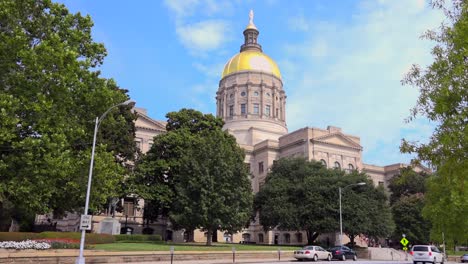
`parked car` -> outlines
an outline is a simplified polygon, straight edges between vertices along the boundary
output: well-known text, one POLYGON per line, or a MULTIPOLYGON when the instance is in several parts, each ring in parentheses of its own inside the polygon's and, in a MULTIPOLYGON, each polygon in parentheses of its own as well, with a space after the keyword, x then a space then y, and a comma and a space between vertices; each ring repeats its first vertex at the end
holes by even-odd
POLYGON ((444 256, 442 252, 435 246, 431 245, 414 245, 411 250, 410 253, 413 257, 413 263, 416 264, 421 263, 423 264, 428 262, 434 264, 439 263, 443 264, 444 262, 444 256))
POLYGON ((468 263, 468 254, 463 254, 465 255, 462 255, 460 260, 461 260, 462 263, 468 263))
POLYGON ((300 250, 298 250, 294 251, 294 257, 298 260, 300 261, 305 260, 311 260, 316 261, 320 259, 322 260, 326 260, 331 261, 332 257, 332 254, 321 247, 319 246, 306 246, 300 250))
POLYGON ((348 247, 344 246, 337 246, 329 249, 328 251, 332 253, 332 257, 333 259, 337 259, 345 261, 347 259, 352 259, 355 261, 357 260, 357 256, 356 252, 348 247))

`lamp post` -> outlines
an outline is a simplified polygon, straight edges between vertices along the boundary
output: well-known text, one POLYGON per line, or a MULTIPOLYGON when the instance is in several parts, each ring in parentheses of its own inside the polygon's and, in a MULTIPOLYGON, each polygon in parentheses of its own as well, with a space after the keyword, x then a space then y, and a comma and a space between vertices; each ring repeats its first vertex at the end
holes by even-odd
POLYGON ((343 234, 342 229, 342 210, 341 195, 342 189, 344 189, 351 186, 359 186, 366 185, 366 183, 364 182, 358 182, 360 183, 351 184, 344 187, 343 188, 339 187, 339 207, 340 225, 340 246, 344 245, 343 244, 342 239, 343 234))
MULTIPOLYGON (((107 109, 100 117, 96 117, 92 148, 91 158, 89 172, 85 204, 84 215, 88 215, 89 199, 92 180, 93 165, 94 159, 96 139, 98 128, 100 123, 113 108, 123 105, 127 105, 135 102, 132 100, 129 100, 113 106, 107 109)), ((86 229, 82 228, 80 244, 79 256, 76 261, 76 264, 85 264, 85 259, 83 255, 86 230, 86 229)))

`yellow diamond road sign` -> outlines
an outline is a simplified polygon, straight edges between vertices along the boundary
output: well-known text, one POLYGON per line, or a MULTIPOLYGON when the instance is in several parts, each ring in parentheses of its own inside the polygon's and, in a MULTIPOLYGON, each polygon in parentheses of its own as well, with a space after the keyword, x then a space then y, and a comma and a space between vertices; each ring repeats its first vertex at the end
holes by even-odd
POLYGON ((406 246, 409 242, 404 236, 400 241, 401 245, 402 244, 405 248, 406 246))

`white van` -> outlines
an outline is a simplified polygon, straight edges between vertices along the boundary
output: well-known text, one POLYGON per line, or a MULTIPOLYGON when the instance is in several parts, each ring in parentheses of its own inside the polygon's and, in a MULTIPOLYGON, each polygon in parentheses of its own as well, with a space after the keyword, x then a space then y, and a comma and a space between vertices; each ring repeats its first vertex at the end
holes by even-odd
POLYGON ((413 263, 416 264, 421 263, 423 264, 428 263, 432 263, 434 264, 439 263, 443 264, 444 262, 444 256, 442 252, 436 247, 432 245, 414 245, 411 250, 410 253, 413 257, 413 263))

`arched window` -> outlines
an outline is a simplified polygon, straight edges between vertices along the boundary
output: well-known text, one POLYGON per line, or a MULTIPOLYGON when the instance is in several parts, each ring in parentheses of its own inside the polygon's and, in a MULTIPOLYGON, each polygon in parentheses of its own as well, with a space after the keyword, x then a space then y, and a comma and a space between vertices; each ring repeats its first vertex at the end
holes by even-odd
POLYGON ((336 161, 334 164, 334 168, 338 169, 342 168, 341 167, 340 163, 336 161))
POLYGON ((352 164, 348 164, 348 169, 350 170, 354 170, 354 166, 352 164))
POLYGON ((323 159, 320 160, 320 161, 323 166, 327 167, 327 164, 325 160, 323 159))
POLYGON ((290 235, 291 234, 287 233, 285 234, 284 235, 284 242, 286 243, 290 243, 290 235))

